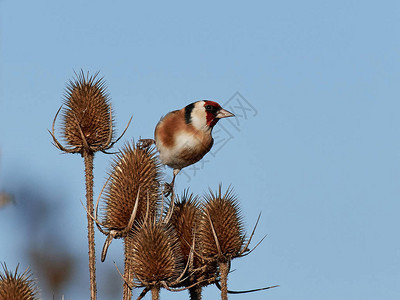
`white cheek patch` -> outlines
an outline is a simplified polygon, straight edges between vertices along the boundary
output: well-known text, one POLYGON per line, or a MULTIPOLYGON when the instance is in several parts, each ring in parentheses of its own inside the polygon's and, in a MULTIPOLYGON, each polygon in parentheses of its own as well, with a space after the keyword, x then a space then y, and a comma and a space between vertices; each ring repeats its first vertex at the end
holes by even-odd
POLYGON ((209 129, 208 128, 207 121, 206 112, 203 106, 202 107, 202 103, 198 103, 195 107, 192 112, 191 121, 192 124, 196 129, 204 131, 209 129))

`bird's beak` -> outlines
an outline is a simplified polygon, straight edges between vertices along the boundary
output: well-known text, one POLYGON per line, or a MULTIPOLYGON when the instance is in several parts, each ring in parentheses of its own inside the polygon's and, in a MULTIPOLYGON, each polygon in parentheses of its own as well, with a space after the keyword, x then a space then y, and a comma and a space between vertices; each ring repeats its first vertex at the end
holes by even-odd
POLYGON ((221 119, 223 118, 235 116, 234 114, 226 110, 221 108, 218 112, 216 116, 216 118, 221 119))

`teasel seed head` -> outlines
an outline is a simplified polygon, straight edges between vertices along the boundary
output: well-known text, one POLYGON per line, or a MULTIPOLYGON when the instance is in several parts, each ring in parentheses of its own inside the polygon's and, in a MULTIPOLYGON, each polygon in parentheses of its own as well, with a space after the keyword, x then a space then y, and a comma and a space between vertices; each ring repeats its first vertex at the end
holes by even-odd
POLYGON ((64 107, 62 111, 63 118, 62 127, 64 138, 67 144, 80 152, 87 147, 91 152, 107 149, 111 142, 113 131, 113 124, 111 108, 109 96, 103 78, 98 78, 98 72, 91 76, 82 71, 77 74, 75 79, 68 82, 64 96, 64 107))
POLYGON ((184 271, 185 267, 177 235, 172 227, 162 222, 157 222, 153 219, 141 224, 133 229, 129 235, 125 240, 125 243, 130 243, 127 246, 128 251, 127 260, 129 267, 133 272, 138 284, 146 287, 161 286, 163 282, 167 285, 174 283, 181 275, 184 271))
POLYGON ((198 230, 198 226, 201 216, 199 197, 191 194, 186 190, 181 197, 177 197, 177 202, 176 202, 169 222, 177 233, 185 264, 187 263, 192 251, 193 254, 193 260, 188 268, 186 280, 181 283, 181 285, 189 287, 198 282, 199 292, 201 291, 201 287, 205 286, 211 283, 216 279, 218 270, 216 262, 209 260, 206 261, 197 255, 200 251, 198 248, 199 240, 197 232, 198 230))
POLYGON ((39 290, 35 282, 32 278, 32 273, 27 269, 22 273, 18 275, 18 270, 19 264, 16 268, 15 273, 13 273, 7 269, 6 264, 2 264, 3 272, 0 272, 0 300, 9 300, 13 299, 24 300, 34 300, 38 299, 39 290))
POLYGON ((202 216, 199 225, 199 236, 201 251, 202 255, 209 258, 215 258, 219 260, 228 260, 240 256, 243 251, 245 238, 243 220, 239 207, 237 197, 229 187, 224 195, 221 193, 221 184, 217 193, 213 193, 210 189, 209 195, 205 195, 205 202, 202 208, 202 216))
POLYGON ((198 223, 200 216, 199 201, 198 196, 191 194, 190 195, 187 189, 183 194, 181 198, 177 197, 177 201, 174 205, 174 208, 169 222, 174 229, 177 233, 179 240, 180 247, 185 260, 186 262, 190 254, 193 242, 197 228, 196 227, 198 223))
POLYGON ((131 145, 127 143, 113 161, 109 182, 104 195, 105 205, 103 209, 104 215, 103 224, 106 228, 111 229, 123 230, 127 227, 137 198, 139 202, 135 219, 137 221, 143 221, 145 217, 151 218, 155 216, 158 203, 160 196, 160 189, 161 167, 154 148, 137 148, 133 142, 131 145))

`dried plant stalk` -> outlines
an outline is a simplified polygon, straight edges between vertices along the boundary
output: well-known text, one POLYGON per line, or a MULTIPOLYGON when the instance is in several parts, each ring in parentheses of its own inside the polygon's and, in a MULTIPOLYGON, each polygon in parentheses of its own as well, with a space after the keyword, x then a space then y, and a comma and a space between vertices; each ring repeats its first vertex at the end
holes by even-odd
MULTIPOLYGON (((89 264, 90 287, 91 297, 92 300, 96 299, 97 295, 96 282, 96 266, 95 247, 95 243, 94 224, 91 216, 87 213, 88 227, 89 264)), ((86 198, 87 202, 86 210, 92 214, 94 210, 93 201, 93 165, 94 155, 91 153, 85 151, 83 155, 84 158, 85 170, 86 198)))
POLYGON ((202 287, 199 285, 197 285, 189 289, 189 292, 190 300, 201 300, 202 298, 202 287))
POLYGON ((221 291, 221 300, 226 300, 229 298, 227 297, 228 293, 227 282, 229 270, 229 262, 225 261, 221 261, 219 264, 220 279, 221 291))
MULTIPOLYGON (((131 269, 131 264, 129 256, 129 246, 131 242, 130 242, 128 237, 127 236, 124 240, 124 258, 125 256, 124 265, 124 275, 123 275, 125 283, 132 284, 133 282, 133 273, 131 269)), ((132 296, 132 290, 128 285, 124 283, 123 288, 123 300, 131 300, 132 296)))
POLYGON ((24 300, 36 300, 40 298, 38 298, 39 290, 35 282, 32 278, 32 273, 27 269, 22 273, 18 275, 18 269, 19 265, 18 264, 14 273, 13 273, 7 269, 6 264, 2 264, 3 269, 3 273, 0 271, 0 300, 9 300, 13 299, 24 300))
POLYGON ((152 296, 152 300, 157 300, 159 299, 160 287, 158 286, 156 286, 151 289, 152 296))

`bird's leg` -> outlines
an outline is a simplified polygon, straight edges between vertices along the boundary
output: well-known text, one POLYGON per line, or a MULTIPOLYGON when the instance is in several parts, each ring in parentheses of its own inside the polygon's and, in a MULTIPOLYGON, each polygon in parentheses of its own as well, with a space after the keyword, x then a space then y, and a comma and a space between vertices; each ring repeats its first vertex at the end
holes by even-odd
POLYGON ((164 187, 164 188, 163 192, 165 197, 167 197, 172 193, 174 186, 175 177, 176 177, 175 173, 174 173, 172 182, 170 183, 165 182, 164 187))
POLYGON ((175 179, 177 174, 179 173, 180 169, 174 169, 173 172, 173 178, 171 182, 172 183, 165 183, 164 186, 164 190, 163 192, 166 197, 168 197, 173 191, 175 179))

